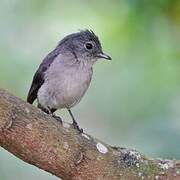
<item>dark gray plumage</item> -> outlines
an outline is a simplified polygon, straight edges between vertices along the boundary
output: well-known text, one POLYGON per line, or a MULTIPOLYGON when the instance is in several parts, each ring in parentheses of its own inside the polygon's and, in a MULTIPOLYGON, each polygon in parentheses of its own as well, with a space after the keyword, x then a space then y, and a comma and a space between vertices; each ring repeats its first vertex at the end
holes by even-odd
POLYGON ((86 30, 77 33, 71 34, 67 36, 59 42, 56 48, 45 57, 34 76, 32 84, 28 94, 27 101, 32 104, 37 98, 38 102, 38 106, 44 111, 48 113, 54 113, 58 109, 67 108, 73 120, 74 125, 78 128, 77 124, 74 118, 70 109, 79 102, 88 88, 90 83, 93 71, 92 72, 92 67, 95 62, 100 58, 111 59, 110 57, 102 52, 102 48, 99 39, 92 31, 86 30))

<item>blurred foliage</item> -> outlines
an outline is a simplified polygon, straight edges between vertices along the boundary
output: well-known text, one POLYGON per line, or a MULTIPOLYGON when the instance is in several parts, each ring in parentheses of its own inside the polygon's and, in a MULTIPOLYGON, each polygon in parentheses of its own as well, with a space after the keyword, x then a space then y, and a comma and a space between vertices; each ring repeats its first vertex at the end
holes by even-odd
MULTIPOLYGON (((86 95, 78 106, 74 108, 74 112, 79 121, 80 125, 88 132, 108 143, 137 149, 142 152, 152 157, 180 158, 180 119, 180 47, 180 1, 176 0, 114 0, 110 1, 106 0, 101 1, 89 0, 85 1, 81 0, 74 1, 56 0, 52 1, 44 0, 33 0, 29 1, 17 0, 1 0, 0 13, 0 81, 1 87, 7 89, 21 98, 25 99, 34 73, 42 59, 48 52, 54 48, 58 41, 66 35, 81 29, 89 28, 95 31, 101 39, 104 51, 111 55, 114 59, 111 63, 100 61, 96 64, 92 84, 86 95)), ((41 171, 22 162, 13 156, 1 149, 0 156, 0 180, 56 179, 56 178, 41 171)), ((66 120, 70 119, 65 110, 59 112, 66 120)))

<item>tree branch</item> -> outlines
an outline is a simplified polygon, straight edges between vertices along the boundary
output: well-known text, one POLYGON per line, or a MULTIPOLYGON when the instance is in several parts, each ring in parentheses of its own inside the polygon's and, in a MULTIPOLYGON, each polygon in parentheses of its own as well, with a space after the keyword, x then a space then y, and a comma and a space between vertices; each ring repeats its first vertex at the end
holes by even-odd
POLYGON ((0 146, 26 162, 40 168, 66 180, 91 180, 98 179, 109 180, 124 179, 129 180, 150 179, 154 179, 158 180, 163 179, 180 179, 180 161, 170 160, 153 160, 148 158, 134 150, 130 150, 123 148, 112 147, 86 134, 79 134, 70 124, 66 123, 62 124, 50 116, 45 114, 40 110, 36 108, 3 90, 0 90, 0 146))

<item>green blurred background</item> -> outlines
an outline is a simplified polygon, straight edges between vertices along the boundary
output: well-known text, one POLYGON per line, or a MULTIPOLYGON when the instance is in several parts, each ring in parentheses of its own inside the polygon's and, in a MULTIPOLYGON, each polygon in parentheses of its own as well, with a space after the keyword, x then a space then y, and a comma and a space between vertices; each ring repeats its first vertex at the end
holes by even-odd
MULTIPOLYGON (((75 115, 84 131, 110 144, 124 147, 133 148, 151 157, 172 158, 180 158, 180 55, 180 0, 106 0, 101 1, 93 0, 78 0, 74 1, 56 0, 51 1, 45 0, 33 0, 29 1, 19 0, 0 0, 0 87, 4 88, 25 100, 34 73, 44 56, 55 47, 58 41, 66 35, 81 29, 89 28, 96 32, 102 42, 104 51, 111 55, 113 59, 113 62, 99 61, 94 68, 94 75, 92 83, 88 91, 80 104, 73 109, 75 115)), ((0 151, 0 180, 55 180, 56 178, 32 166, 26 164, 1 148, 0 151)), ((64 120, 70 121, 67 111, 62 110, 60 113, 64 120)))

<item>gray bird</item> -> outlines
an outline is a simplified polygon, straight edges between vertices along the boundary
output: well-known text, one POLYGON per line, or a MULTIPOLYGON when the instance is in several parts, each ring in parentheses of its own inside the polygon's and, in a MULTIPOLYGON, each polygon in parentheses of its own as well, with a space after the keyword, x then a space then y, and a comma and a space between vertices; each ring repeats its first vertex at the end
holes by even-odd
POLYGON ((93 65, 100 57, 111 61, 111 57, 103 53, 100 41, 93 31, 89 30, 85 30, 75 33, 71 34, 67 36, 58 43, 57 47, 46 56, 43 60, 35 74, 32 83, 31 87, 28 94, 27 100, 31 105, 37 98, 38 106, 45 112, 52 115, 57 118, 53 113, 58 109, 66 108, 68 111, 73 121, 73 124, 75 128, 82 132, 82 129, 80 129, 70 109, 77 104, 81 99, 85 93, 88 88, 90 84, 93 72, 93 65))

